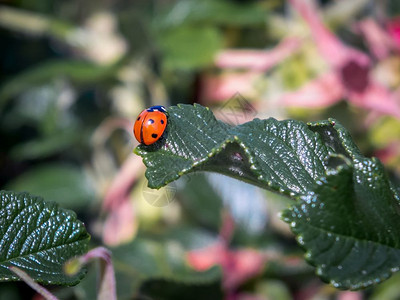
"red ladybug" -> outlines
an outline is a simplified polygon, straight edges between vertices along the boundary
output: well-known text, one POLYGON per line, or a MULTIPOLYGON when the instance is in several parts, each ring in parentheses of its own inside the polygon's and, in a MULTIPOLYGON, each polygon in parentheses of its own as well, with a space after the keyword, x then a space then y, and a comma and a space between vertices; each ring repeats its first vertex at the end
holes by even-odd
POLYGON ((150 145, 156 142, 160 139, 164 132, 167 125, 167 121, 166 110, 164 106, 153 106, 141 112, 135 122, 134 127, 134 135, 138 142, 146 145, 150 145))

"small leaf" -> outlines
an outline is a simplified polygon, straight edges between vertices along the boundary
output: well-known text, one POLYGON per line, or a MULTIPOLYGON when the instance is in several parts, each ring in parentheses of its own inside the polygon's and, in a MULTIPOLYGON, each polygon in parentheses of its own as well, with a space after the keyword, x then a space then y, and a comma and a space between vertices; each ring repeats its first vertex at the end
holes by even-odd
POLYGON ((309 262, 317 267, 317 274, 337 287, 344 289, 355 289, 364 288, 387 278, 394 272, 398 271, 400 266, 400 204, 391 189, 383 167, 377 159, 356 159, 353 166, 342 166, 320 181, 314 191, 310 191, 305 195, 300 197, 299 203, 283 213, 284 220, 289 223, 299 242, 307 251, 306 258, 309 262))
POLYGON ((71 277, 64 274, 63 265, 68 259, 86 252, 90 237, 82 222, 78 221, 74 212, 59 208, 55 203, 42 201, 42 199, 26 193, 20 193, 1 191, 0 196, 0 281, 20 280, 9 268, 15 266, 25 272, 36 281, 47 284, 73 285, 78 283, 84 276, 84 270, 71 277))

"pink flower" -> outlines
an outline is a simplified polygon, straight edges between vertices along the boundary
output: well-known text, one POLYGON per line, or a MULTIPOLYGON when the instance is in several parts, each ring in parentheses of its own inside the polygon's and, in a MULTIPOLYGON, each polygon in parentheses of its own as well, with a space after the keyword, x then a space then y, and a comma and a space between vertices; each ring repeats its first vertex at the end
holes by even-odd
POLYGON ((229 250, 222 241, 217 242, 217 243, 202 249, 189 252, 187 258, 190 265, 195 269, 199 271, 204 271, 215 265, 221 265, 223 272, 223 288, 227 291, 234 291, 238 286, 261 272, 265 261, 265 257, 261 252, 251 249, 229 250))
POLYGON ((200 93, 200 98, 204 101, 224 101, 230 98, 239 91, 241 94, 247 96, 245 97, 253 96, 254 92, 254 85, 256 80, 262 76, 262 73, 258 71, 250 71, 248 72, 237 72, 227 73, 220 75, 213 75, 209 74, 203 75, 201 82, 202 87, 200 93))
POLYGON ((359 22, 356 27, 364 36, 370 50, 375 57, 380 60, 384 59, 390 55, 390 51, 395 47, 395 43, 390 34, 383 28, 378 25, 375 20, 369 18, 359 22))
POLYGON ((249 98, 256 95, 255 82, 263 76, 264 72, 268 70, 285 59, 299 49, 300 43, 300 39, 291 37, 284 40, 274 48, 269 50, 226 50, 219 52, 215 58, 215 65, 226 72, 218 75, 210 74, 203 75, 201 82, 200 98, 203 102, 214 101, 224 101, 230 98, 237 93, 249 98))
POLYGON ((284 94, 281 98, 282 104, 289 107, 304 106, 302 107, 317 108, 326 107, 332 105, 340 100, 344 92, 340 80, 335 72, 330 72, 322 75, 321 76, 305 85, 299 90, 295 92, 289 93, 284 94))
POLYGON ((120 202, 117 207, 113 208, 109 213, 104 223, 102 235, 104 243, 109 246, 117 246, 123 243, 127 243, 133 239, 136 233, 138 225, 137 222, 133 203, 130 201, 130 197, 128 196, 120 202))
POLYGON ((215 265, 220 265, 223 273, 223 289, 225 290, 227 298, 230 296, 234 295, 238 287, 247 280, 258 274, 263 270, 267 257, 265 253, 252 249, 240 249, 234 250, 229 248, 229 242, 234 229, 234 224, 232 219, 229 215, 225 215, 223 219, 223 225, 220 233, 220 237, 216 243, 201 249, 189 251, 187 254, 188 263, 197 271, 204 271, 215 265))
MULTIPOLYGON (((102 205, 102 209, 108 214, 102 229, 102 237, 105 244, 115 246, 133 239, 136 233, 137 227, 137 221, 135 215, 134 206, 131 202, 130 192, 132 187, 139 177, 143 174, 144 166, 140 157, 132 154, 124 161, 107 190, 102 205)), ((96 145, 101 145, 108 139, 115 130, 120 129, 126 130, 132 136, 132 121, 120 118, 108 118, 98 128, 93 136, 93 143, 96 145)))
POLYGON ((132 240, 136 234, 137 226, 137 222, 134 211, 134 207, 130 198, 130 191, 133 184, 139 177, 144 166, 139 156, 130 155, 120 168, 105 196, 103 204, 103 209, 107 211, 108 215, 103 228, 103 240, 105 244, 113 246, 132 240))
MULTIPOLYGON (((400 118, 400 104, 398 98, 385 87, 374 79, 371 74, 372 67, 372 63, 369 57, 361 51, 350 47, 344 44, 331 32, 325 27, 319 17, 314 1, 296 0, 289 0, 292 5, 304 19, 308 25, 318 48, 321 54, 332 68, 332 74, 328 75, 321 75, 328 78, 332 88, 337 92, 333 92, 327 91, 328 95, 324 96, 322 103, 332 103, 339 101, 343 98, 347 99, 353 104, 368 109, 400 118), (341 89, 343 93, 336 93, 341 89)), ((309 101, 304 102, 300 101, 306 97, 305 92, 311 89, 317 89, 316 86, 321 85, 320 89, 324 89, 325 80, 317 78, 298 91, 284 96, 283 99, 291 98, 291 101, 285 100, 285 102, 293 105, 310 107, 309 101), (292 100, 296 98, 300 99, 297 103, 292 100)))
POLYGON ((387 29, 389 34, 395 42, 397 47, 400 48, 400 17, 397 17, 387 22, 387 29))
POLYGON ((301 46, 299 38, 290 37, 285 39, 275 47, 270 50, 224 50, 217 55, 215 59, 215 64, 217 67, 226 69, 239 68, 265 72, 288 57, 301 46))

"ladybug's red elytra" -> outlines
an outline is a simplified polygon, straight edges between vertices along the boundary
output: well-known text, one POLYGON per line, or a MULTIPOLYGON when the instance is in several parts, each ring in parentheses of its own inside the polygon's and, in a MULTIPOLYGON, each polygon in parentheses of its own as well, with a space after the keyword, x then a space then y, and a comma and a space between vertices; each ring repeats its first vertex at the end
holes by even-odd
POLYGON ((135 122, 133 130, 135 137, 140 144, 149 145, 153 144, 159 140, 163 134, 167 125, 167 121, 166 110, 164 106, 153 106, 141 112, 135 122))

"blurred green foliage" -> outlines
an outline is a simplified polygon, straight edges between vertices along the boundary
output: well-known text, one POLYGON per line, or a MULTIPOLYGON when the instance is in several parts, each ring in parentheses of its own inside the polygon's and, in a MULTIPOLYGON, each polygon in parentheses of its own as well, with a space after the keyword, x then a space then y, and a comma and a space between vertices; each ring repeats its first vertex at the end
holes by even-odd
MULTIPOLYGON (((143 195, 144 171, 140 159, 134 160, 132 150, 137 145, 131 132, 133 121, 141 110, 153 104, 169 105, 198 102, 226 115, 222 108, 230 96, 223 100, 205 97, 209 82, 225 83, 211 86, 210 90, 219 91, 231 86, 255 108, 258 117, 295 118, 310 121, 335 117, 349 130, 364 154, 380 156, 398 187, 400 178, 398 136, 399 120, 390 116, 382 116, 345 102, 314 108, 283 107, 281 102, 272 100, 276 94, 297 90, 326 70, 326 64, 318 55, 314 42, 309 38, 296 53, 267 70, 258 71, 256 80, 242 79, 239 83, 226 80, 236 76, 255 72, 244 68, 220 68, 215 65, 215 57, 226 49, 270 50, 288 36, 306 37, 307 33, 304 23, 293 11, 288 1, 246 0, 148 0, 124 1, 5 0, 0 2, 0 188, 29 191, 66 208, 74 209, 92 236, 91 247, 104 244, 107 226, 116 225, 110 230, 126 244, 109 246, 115 254, 118 293, 121 299, 152 297, 156 299, 183 299, 188 295, 208 295, 216 300, 228 296, 222 287, 225 275, 209 269, 209 282, 181 283, 173 275, 177 269, 187 271, 188 277, 202 279, 203 273, 195 276, 185 260, 190 241, 211 235, 211 240, 220 239, 224 213, 241 212, 237 218, 251 218, 254 208, 233 198, 226 200, 215 186, 230 188, 231 182, 200 175, 186 177, 170 185, 168 192, 175 201, 163 208, 150 206, 143 195), (121 199, 128 199, 132 205, 132 219, 119 216, 112 218, 121 199), (128 234, 121 230, 125 227, 134 228, 128 234), (128 161, 133 161, 127 171, 123 168, 128 161), (117 193, 109 194, 117 185, 117 193)), ((340 296, 340 292, 323 284, 304 263, 301 252, 287 226, 276 215, 287 203, 262 191, 266 205, 257 216, 264 224, 259 235, 252 236, 250 227, 238 225, 228 244, 232 251, 249 248, 270 255, 261 272, 240 283, 232 296, 251 295, 261 298, 288 299, 306 294, 321 300, 340 296)), ((374 17, 383 25, 400 13, 398 1, 328 1, 319 2, 324 11, 321 16, 338 37, 355 47, 370 51, 354 29, 357 21, 374 17)), ((54 289, 62 299, 94 299, 96 267, 91 265, 86 280, 74 288, 54 289)), ((400 294, 395 288, 400 279, 395 276, 383 284, 363 292, 363 297, 397 299, 400 294)), ((0 299, 30 299, 34 294, 25 284, 0 284, 0 299)), ((165 197, 167 190, 160 190, 156 196, 165 197)), ((197 248, 212 243, 204 240, 197 248)), ((396 82, 397 70, 390 82, 396 82)), ((394 50, 392 56, 399 57, 394 50)))

